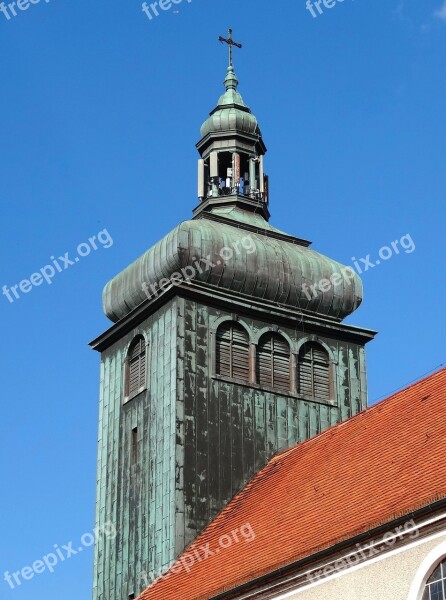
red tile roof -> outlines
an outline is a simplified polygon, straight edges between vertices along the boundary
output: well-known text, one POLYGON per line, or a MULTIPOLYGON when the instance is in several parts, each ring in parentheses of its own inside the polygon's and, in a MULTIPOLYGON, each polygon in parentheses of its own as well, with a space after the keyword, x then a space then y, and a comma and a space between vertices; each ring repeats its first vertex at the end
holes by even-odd
POLYGON ((276 455, 230 503, 205 530, 182 556, 187 564, 195 550, 195 564, 189 568, 171 567, 168 578, 159 579, 140 596, 140 600, 204 600, 275 570, 412 512, 446 496, 446 369, 443 369, 344 422, 332 427, 316 437, 276 455), (238 542, 225 549, 220 545, 229 545, 228 538, 220 538, 249 523, 256 537, 251 543, 238 533, 238 542), (207 543, 212 551, 220 550, 212 556, 205 558, 207 543))

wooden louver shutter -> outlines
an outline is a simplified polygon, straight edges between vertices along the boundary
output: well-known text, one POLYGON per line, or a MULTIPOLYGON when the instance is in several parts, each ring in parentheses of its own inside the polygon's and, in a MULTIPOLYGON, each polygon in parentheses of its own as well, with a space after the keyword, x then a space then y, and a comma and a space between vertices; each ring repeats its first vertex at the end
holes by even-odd
POLYGON ((216 364, 216 371, 218 375, 229 377, 231 376, 231 329, 223 324, 217 331, 216 364))
POLYGON ((327 401, 331 398, 330 397, 329 368, 329 359, 326 351, 317 347, 313 347, 314 387, 314 398, 327 401))
POLYGON ((232 329, 232 377, 238 379, 245 381, 249 381, 249 340, 248 335, 244 328, 240 326, 234 326, 232 329))
POLYGON ((326 401, 330 401, 330 385, 329 358, 327 352, 320 346, 316 344, 306 344, 302 350, 299 359, 299 393, 317 400, 326 401))
POLYGON ((145 384, 146 359, 145 344, 144 338, 139 337, 134 342, 129 351, 128 364, 128 396, 131 396, 137 393, 145 384))
POLYGON ((289 392, 291 387, 290 376, 290 350, 286 341, 278 336, 274 336, 273 340, 273 388, 285 392, 289 392))
POLYGON ((257 348, 257 383, 263 386, 272 387, 272 373, 273 369, 272 365, 271 342, 271 336, 264 336, 257 348))
POLYGON ((279 391, 288 393, 290 390, 290 352, 288 344, 283 338, 278 335, 272 334, 267 334, 261 338, 257 351, 257 382, 261 385, 273 388, 279 391))
POLYGON ((300 357, 299 366, 299 382, 298 387, 299 393, 305 396, 312 397, 313 395, 312 370, 312 365, 310 355, 304 354, 300 357))
POLYGON ((249 381, 249 338, 247 333, 243 327, 235 323, 226 322, 217 330, 216 367, 216 371, 218 375, 245 381, 249 381))

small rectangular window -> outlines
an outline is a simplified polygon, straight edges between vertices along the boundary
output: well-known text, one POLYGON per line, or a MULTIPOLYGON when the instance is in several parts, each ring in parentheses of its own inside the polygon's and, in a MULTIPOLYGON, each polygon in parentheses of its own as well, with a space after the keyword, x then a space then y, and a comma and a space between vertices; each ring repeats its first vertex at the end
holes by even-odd
POLYGON ((132 466, 136 465, 138 461, 138 428, 134 428, 133 430, 132 428, 131 445, 131 462, 132 466))

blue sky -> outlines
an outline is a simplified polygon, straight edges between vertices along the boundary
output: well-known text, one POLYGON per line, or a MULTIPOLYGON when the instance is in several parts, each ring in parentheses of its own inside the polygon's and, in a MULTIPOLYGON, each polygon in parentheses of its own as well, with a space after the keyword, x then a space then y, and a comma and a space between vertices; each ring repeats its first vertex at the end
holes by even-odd
POLYGON ((87 549, 56 567, 54 574, 41 573, 12 591, 3 579, 3 572, 20 570, 60 546, 75 540, 93 529, 98 398, 99 358, 86 344, 109 325, 101 310, 102 285, 185 218, 196 204, 196 149, 200 127, 221 93, 227 57, 216 38, 231 26, 244 47, 235 57, 241 92, 260 122, 268 148, 267 169, 270 176, 272 223, 279 228, 313 241, 314 248, 347 264, 360 257, 376 259, 379 249, 409 233, 417 249, 410 253, 403 252, 364 273, 365 302, 347 322, 378 330, 380 335, 367 347, 370 401, 386 395, 444 362, 444 237, 446 170, 445 101, 446 5, 441 13, 442 0, 346 0, 313 19, 303 0, 192 0, 149 20, 138 1, 44 0, 8 18, 0 12, 0 113, 1 285, 13 286, 61 256, 106 228, 114 243, 102 246, 62 272, 56 270, 50 286, 45 281, 12 303, 0 295, 2 368, 0 598, 35 600, 59 597, 68 600, 91 598, 93 552, 87 549))

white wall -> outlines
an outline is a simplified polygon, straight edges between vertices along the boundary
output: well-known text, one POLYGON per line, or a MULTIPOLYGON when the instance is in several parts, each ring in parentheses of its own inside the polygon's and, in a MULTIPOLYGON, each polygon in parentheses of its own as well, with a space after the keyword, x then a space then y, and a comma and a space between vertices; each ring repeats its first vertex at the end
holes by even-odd
POLYGON ((332 575, 319 582, 279 596, 277 600, 420 600, 425 582, 432 569, 433 565, 446 556, 446 532, 442 532, 423 540, 417 540, 398 550, 392 551, 362 564, 332 575))

